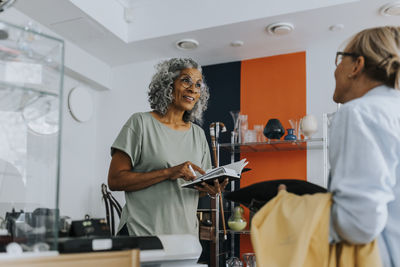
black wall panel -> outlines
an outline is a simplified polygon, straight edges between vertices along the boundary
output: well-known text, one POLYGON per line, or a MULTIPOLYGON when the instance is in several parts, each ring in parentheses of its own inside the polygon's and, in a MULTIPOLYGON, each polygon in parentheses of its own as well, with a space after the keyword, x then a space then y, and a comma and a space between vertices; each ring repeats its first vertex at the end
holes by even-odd
MULTIPOLYGON (((231 132, 233 129, 233 120, 229 112, 233 110, 240 110, 240 88, 241 66, 241 62, 231 62, 222 64, 203 66, 203 73, 206 82, 210 89, 210 98, 208 108, 204 115, 204 122, 202 126, 206 134, 208 142, 211 149, 211 144, 209 126, 211 123, 216 121, 223 122, 227 128, 227 132, 220 134, 219 143, 229 143, 230 141, 231 132)), ((205 262, 209 262, 210 253, 209 241, 202 241, 203 251, 199 261, 205 262)), ((220 165, 230 164, 231 156, 228 152, 220 151, 220 165)), ((210 208, 210 201, 208 197, 202 197, 199 202, 199 208, 210 208)), ((230 238, 229 236, 229 240, 220 242, 220 249, 223 251, 229 251, 230 238)), ((231 255, 223 254, 220 257, 220 266, 225 266, 225 258, 231 255)), ((235 244, 235 254, 238 255, 239 247, 239 239, 236 237, 235 244)), ((224 209, 228 211, 231 209, 228 202, 224 209)), ((224 217, 226 222, 230 214, 224 217)), ((239 160, 239 155, 236 155, 236 160, 239 160)), ((239 188, 239 182, 234 187, 239 188)), ((230 186, 226 188, 229 190, 230 186)))

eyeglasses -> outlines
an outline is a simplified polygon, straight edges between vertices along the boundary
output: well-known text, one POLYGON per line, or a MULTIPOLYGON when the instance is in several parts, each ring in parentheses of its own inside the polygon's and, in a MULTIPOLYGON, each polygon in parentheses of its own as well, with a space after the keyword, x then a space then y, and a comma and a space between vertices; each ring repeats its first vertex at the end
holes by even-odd
POLYGON ((194 84, 196 89, 203 90, 205 88, 205 84, 201 81, 199 81, 195 83, 192 80, 189 76, 185 76, 181 78, 180 77, 180 82, 182 86, 186 89, 191 88, 193 85, 194 84))
POLYGON ((338 66, 341 62, 343 58, 343 57, 348 56, 355 58, 359 57, 361 55, 354 53, 348 52, 344 52, 338 51, 340 52, 336 52, 335 65, 338 66))

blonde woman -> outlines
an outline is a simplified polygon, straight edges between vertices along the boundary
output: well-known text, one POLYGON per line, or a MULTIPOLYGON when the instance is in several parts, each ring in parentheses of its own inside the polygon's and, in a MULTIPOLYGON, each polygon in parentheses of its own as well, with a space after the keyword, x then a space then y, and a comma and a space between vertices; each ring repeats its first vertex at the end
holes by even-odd
POLYGON ((378 237, 380 253, 384 266, 400 266, 400 105, 400 27, 379 27, 361 31, 350 40, 343 51, 337 52, 336 59, 337 67, 335 73, 336 86, 333 98, 335 102, 343 104, 331 123, 329 159, 331 166, 329 189, 333 194, 333 203, 331 213, 331 222, 330 237, 332 242, 339 242, 343 241, 355 244, 367 243, 378 237))

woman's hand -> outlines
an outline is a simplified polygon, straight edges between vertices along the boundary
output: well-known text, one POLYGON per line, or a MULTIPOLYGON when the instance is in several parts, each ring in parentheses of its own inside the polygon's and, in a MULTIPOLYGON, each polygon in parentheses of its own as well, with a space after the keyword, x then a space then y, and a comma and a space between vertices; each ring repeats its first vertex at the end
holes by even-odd
POLYGON ((283 190, 287 190, 287 188, 285 184, 280 184, 278 187, 278 193, 283 190))
POLYGON ((205 182, 201 183, 201 186, 195 186, 194 188, 201 192, 204 192, 214 196, 215 195, 219 193, 224 191, 224 189, 228 183, 228 178, 226 178, 220 185, 218 179, 215 179, 214 182, 214 186, 209 185, 206 183, 205 182))
POLYGON ((194 164, 189 161, 187 161, 183 163, 174 167, 170 168, 170 174, 169 179, 171 180, 175 180, 179 178, 183 178, 184 180, 189 181, 196 179, 196 175, 192 170, 196 171, 203 175, 204 173, 205 175, 205 171, 201 169, 201 168, 194 164))

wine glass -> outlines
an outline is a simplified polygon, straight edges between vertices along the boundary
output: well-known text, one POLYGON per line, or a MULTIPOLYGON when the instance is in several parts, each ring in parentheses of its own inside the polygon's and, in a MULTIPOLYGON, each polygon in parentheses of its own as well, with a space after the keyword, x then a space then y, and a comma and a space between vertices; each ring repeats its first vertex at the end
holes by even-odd
POLYGON ((233 122, 233 127, 232 142, 234 143, 238 143, 239 138, 239 134, 240 120, 239 121, 240 111, 235 110, 237 111, 230 111, 230 115, 232 116, 233 122))
POLYGON ((253 253, 244 253, 243 255, 243 259, 246 264, 246 266, 244 267, 255 267, 255 254, 253 253))
POLYGON ((235 257, 233 257, 229 258, 226 262, 226 266, 229 267, 242 267, 243 265, 239 258, 235 257))

